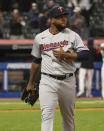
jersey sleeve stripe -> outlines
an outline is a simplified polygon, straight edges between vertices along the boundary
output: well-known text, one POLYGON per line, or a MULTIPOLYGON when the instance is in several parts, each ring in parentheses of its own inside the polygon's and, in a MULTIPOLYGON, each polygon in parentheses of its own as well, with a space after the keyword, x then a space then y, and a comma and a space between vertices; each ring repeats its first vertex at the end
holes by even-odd
POLYGON ((39 64, 41 63, 42 58, 38 58, 34 56, 33 55, 32 62, 39 64))
POLYGON ((89 58, 89 51, 87 50, 82 50, 84 51, 77 52, 78 58, 79 61, 86 60, 89 58))

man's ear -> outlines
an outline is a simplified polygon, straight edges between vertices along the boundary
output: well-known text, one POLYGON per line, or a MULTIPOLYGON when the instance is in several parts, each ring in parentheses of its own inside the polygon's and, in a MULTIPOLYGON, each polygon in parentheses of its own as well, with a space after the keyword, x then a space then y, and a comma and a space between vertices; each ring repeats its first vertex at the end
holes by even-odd
POLYGON ((54 23, 54 19, 56 18, 51 17, 53 18, 50 18, 52 25, 54 23))

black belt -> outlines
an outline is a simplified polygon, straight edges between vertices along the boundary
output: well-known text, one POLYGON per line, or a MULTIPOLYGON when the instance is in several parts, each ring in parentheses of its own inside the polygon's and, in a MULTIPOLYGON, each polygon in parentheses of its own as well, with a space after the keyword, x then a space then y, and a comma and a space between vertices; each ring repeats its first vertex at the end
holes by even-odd
POLYGON ((42 72, 41 74, 49 76, 58 80, 63 80, 69 77, 73 76, 73 73, 69 73, 64 75, 57 76, 50 74, 49 74, 42 72))

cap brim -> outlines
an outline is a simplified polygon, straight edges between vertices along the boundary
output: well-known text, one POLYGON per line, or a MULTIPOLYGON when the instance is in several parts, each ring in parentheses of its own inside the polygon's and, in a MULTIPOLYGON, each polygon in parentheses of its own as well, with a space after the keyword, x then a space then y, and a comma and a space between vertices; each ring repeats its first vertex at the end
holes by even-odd
POLYGON ((57 17, 63 15, 68 15, 70 13, 66 12, 63 12, 63 13, 51 16, 52 17, 57 17))

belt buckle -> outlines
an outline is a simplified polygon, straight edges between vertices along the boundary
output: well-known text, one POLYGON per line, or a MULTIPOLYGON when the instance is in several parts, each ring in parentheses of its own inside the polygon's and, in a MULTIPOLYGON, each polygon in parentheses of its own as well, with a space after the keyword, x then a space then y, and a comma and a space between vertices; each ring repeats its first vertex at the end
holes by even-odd
POLYGON ((66 75, 62 77, 62 80, 66 79, 66 75))
POLYGON ((67 77, 65 76, 61 76, 60 75, 59 80, 63 80, 67 77))
POLYGON ((69 78, 70 74, 66 74, 66 78, 69 78))

